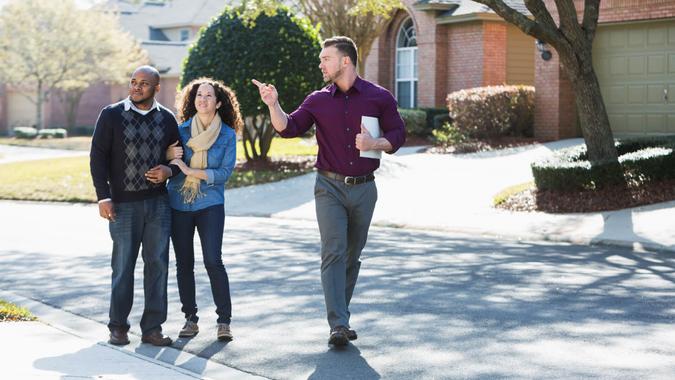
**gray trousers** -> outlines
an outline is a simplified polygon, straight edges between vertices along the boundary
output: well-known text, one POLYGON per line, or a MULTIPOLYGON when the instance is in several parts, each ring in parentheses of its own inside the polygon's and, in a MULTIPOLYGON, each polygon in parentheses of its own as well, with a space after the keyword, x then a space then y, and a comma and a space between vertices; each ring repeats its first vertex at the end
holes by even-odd
POLYGON ((357 279, 361 263, 359 259, 367 240, 368 231, 377 199, 377 189, 374 181, 367 182, 359 185, 348 185, 340 181, 328 178, 318 173, 314 190, 315 196, 316 212, 321 238, 321 279, 324 293, 328 322, 331 329, 337 326, 349 327, 350 313, 348 309, 357 279))

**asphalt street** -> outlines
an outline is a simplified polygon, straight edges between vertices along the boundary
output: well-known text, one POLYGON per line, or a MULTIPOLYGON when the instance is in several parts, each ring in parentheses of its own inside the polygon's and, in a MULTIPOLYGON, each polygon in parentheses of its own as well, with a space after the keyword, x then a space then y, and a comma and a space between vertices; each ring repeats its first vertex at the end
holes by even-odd
MULTIPOLYGON (((329 347, 319 276, 319 235, 314 221, 227 216, 223 249, 232 289, 234 341, 227 344, 215 341, 215 308, 201 258, 196 265, 201 334, 191 340, 181 339, 173 346, 248 373, 274 379, 481 378, 671 378, 675 372, 675 308, 675 256, 668 252, 638 252, 623 248, 575 245, 549 242, 532 242, 409 229, 374 227, 362 258, 363 266, 352 305, 352 326, 359 331, 359 339, 342 351, 329 347)), ((110 279, 110 241, 105 221, 97 219, 95 206, 0 202, 3 227, 0 231, 0 288, 100 323, 101 341, 105 341, 110 279)), ((175 261, 171 258, 169 281, 169 319, 163 329, 175 338, 183 322, 175 281, 175 261)), ((141 259, 137 265, 135 304, 130 317, 133 334, 140 334, 138 326, 143 303, 141 259)), ((174 351, 154 350, 152 357, 172 364, 175 360, 174 351)))

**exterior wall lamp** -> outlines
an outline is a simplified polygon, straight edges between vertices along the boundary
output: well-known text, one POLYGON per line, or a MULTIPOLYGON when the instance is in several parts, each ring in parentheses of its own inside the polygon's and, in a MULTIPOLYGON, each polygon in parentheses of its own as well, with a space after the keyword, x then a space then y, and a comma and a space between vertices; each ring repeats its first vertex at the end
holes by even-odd
POLYGON ((546 49, 546 44, 543 40, 536 39, 535 43, 537 50, 541 53, 541 57, 544 61, 548 61, 552 58, 552 54, 550 50, 546 49))

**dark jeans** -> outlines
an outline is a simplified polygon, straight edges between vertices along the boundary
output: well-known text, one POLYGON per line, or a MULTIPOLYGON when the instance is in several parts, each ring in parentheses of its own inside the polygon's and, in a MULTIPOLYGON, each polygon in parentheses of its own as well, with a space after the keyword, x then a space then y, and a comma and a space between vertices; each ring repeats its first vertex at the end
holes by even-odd
POLYGON ((194 233, 196 227, 200 238, 204 264, 210 280, 211 289, 218 317, 217 323, 231 323, 231 302, 228 277, 222 261, 222 244, 224 224, 224 208, 222 204, 209 207, 201 210, 188 212, 172 210, 172 240, 176 256, 177 280, 182 308, 186 318, 194 322, 198 322, 197 311, 194 269, 194 233))
POLYGON ((170 224, 170 208, 166 194, 145 200, 132 202, 115 203, 116 221, 108 223, 113 245, 111 264, 112 270, 112 287, 108 327, 128 330, 130 325, 127 319, 133 305, 134 271, 140 247, 142 244, 142 257, 144 264, 144 291, 145 305, 140 325, 143 334, 147 334, 155 330, 160 330, 167 317, 167 283, 170 224))
POLYGON ((366 244, 368 233, 377 198, 377 189, 374 181, 356 185, 348 185, 340 181, 328 178, 318 173, 314 191, 317 218, 321 237, 321 280, 324 293, 328 322, 331 329, 337 326, 349 327, 350 314, 349 306, 358 277, 361 264, 360 259, 361 252, 366 244))

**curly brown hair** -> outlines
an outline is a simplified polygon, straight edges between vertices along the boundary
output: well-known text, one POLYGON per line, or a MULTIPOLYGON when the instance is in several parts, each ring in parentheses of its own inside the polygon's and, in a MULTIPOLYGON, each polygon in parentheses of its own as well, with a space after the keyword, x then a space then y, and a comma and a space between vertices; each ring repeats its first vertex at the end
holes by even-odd
POLYGON ((222 121, 237 132, 239 132, 243 126, 243 120, 240 111, 239 103, 233 90, 220 81, 206 77, 200 77, 189 82, 179 93, 176 100, 177 118, 182 123, 191 118, 197 113, 195 105, 195 100, 198 89, 201 84, 210 84, 214 89, 216 97, 216 102, 220 102, 221 106, 217 110, 222 121))

